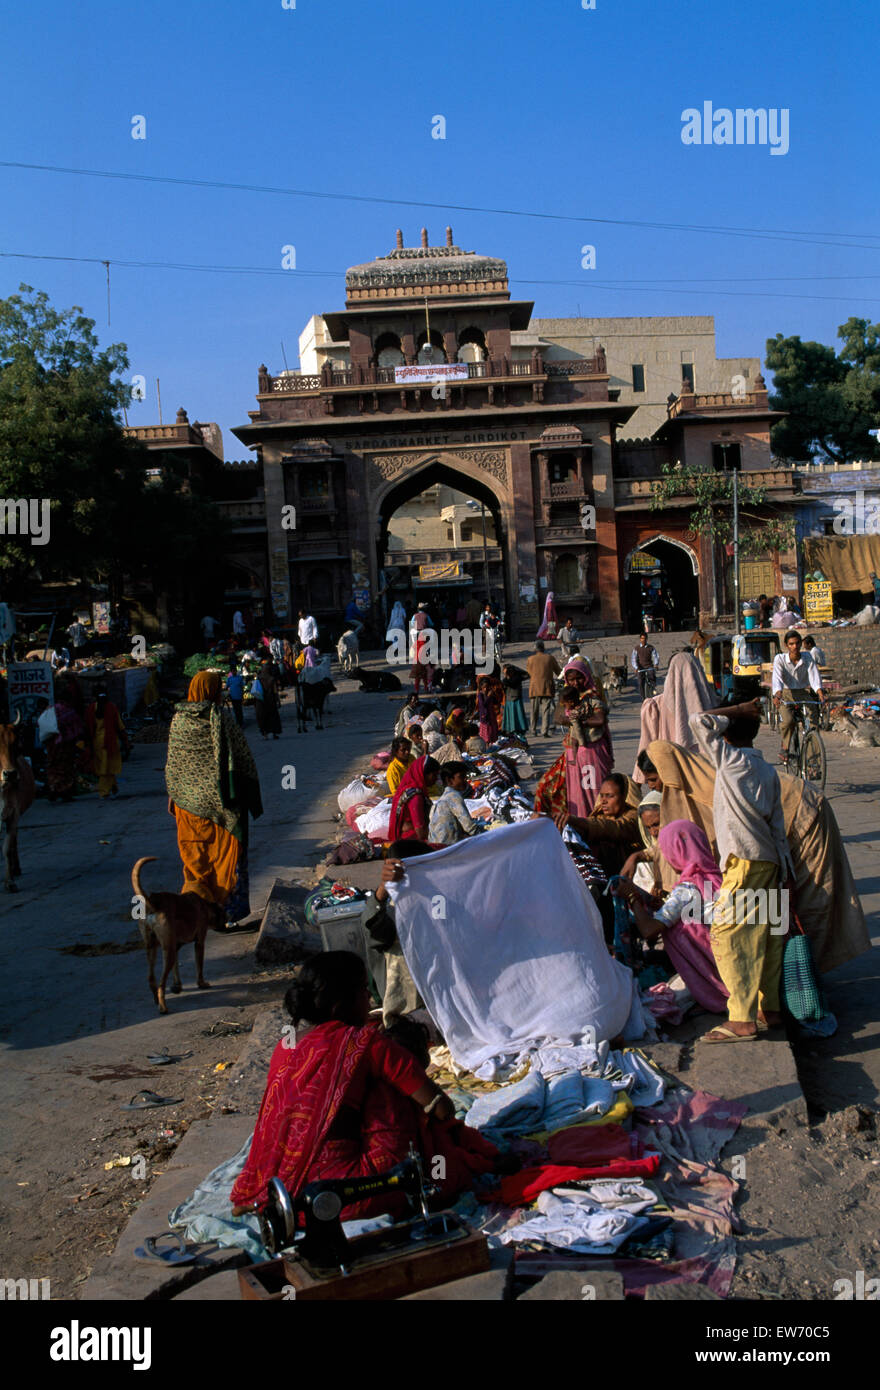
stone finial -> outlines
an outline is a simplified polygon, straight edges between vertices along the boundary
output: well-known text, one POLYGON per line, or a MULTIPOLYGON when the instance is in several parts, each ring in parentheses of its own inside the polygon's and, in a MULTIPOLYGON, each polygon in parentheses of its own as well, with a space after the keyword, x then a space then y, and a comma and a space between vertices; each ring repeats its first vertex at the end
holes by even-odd
POLYGON ((429 245, 428 238, 428 234, 427 229, 423 227, 421 230, 421 244, 422 248, 427 249, 429 245))
POLYGON ((755 380, 755 390, 762 391, 766 389, 766 383, 760 371, 755 380))
POLYGON ((447 247, 453 247, 453 231, 451 226, 446 226, 446 243, 447 247))
POLYGON ((182 407, 180 407, 177 412, 176 421, 177 424, 185 424, 189 423, 186 410, 182 407))
POLYGON ((404 246, 402 229, 398 228, 396 232, 396 245, 397 249, 403 249, 404 246))

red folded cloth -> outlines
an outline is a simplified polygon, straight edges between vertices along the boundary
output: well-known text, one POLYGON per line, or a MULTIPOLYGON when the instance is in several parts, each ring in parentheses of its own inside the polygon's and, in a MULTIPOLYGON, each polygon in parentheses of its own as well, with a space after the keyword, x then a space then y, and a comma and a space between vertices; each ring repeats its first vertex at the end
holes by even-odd
POLYGON ((616 1124, 602 1125, 576 1126, 558 1131, 551 1136, 547 1144, 547 1151, 550 1161, 555 1164, 579 1165, 584 1164, 592 1166, 606 1163, 616 1159, 638 1159, 644 1155, 644 1145, 638 1135, 616 1124))
POLYGON ((543 1191, 566 1183, 594 1178, 621 1177, 649 1177, 657 1171, 660 1161, 660 1154, 651 1154, 646 1157, 634 1159, 616 1159, 604 1165, 585 1167, 578 1166, 548 1165, 525 1169, 518 1173, 504 1178, 497 1190, 488 1196, 487 1200, 498 1201, 507 1206, 528 1205, 543 1191))

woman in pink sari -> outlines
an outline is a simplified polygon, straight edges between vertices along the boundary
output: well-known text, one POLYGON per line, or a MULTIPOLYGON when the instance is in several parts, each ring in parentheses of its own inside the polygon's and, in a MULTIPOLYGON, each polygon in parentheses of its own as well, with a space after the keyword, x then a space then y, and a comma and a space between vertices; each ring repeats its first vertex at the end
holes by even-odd
MULTIPOLYGON (((293 1198, 311 1181, 367 1176, 388 1170, 407 1157, 411 1145, 423 1158, 430 1175, 432 1158, 440 1154, 446 1163, 441 1195, 448 1199, 469 1185, 476 1175, 496 1170, 499 1152, 477 1133, 455 1120, 452 1102, 430 1079, 414 1054, 391 1039, 377 1022, 369 1022, 370 997, 365 967, 359 957, 349 952, 325 952, 305 965, 284 999, 296 1027, 296 1040, 282 1039, 272 1056, 267 1084, 246 1163, 230 1193, 235 1215, 247 1213, 266 1202, 269 1179, 279 1177, 293 1198)), ((344 1206, 343 1219, 399 1212, 401 1199, 394 1194, 382 1194, 344 1206)))
POLYGON ((704 831, 692 821, 676 820, 661 828, 658 841, 661 854, 679 875, 676 885, 661 906, 626 878, 621 878, 614 890, 628 901, 640 935, 649 941, 662 934, 663 947, 697 1003, 712 1013, 726 1013, 728 995, 718 972, 711 946, 710 931, 714 902, 721 884, 722 876, 704 831))
POLYGON ((613 768, 613 753, 604 694, 587 659, 577 656, 569 660, 562 671, 566 686, 573 687, 580 697, 577 705, 568 711, 569 723, 576 726, 578 735, 565 734, 564 749, 567 808, 570 815, 586 817, 590 815, 597 800, 601 785, 613 768))
POLYGON ((541 624, 536 635, 537 639, 555 638, 558 630, 558 622, 553 592, 548 592, 541 624))

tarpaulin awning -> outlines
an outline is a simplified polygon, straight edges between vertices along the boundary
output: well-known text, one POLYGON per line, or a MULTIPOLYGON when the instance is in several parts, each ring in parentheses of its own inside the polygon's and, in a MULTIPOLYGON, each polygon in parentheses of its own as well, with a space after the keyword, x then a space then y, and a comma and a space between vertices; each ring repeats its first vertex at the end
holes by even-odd
POLYGON ((864 535, 805 538, 803 542, 804 570, 810 574, 819 569, 832 586, 833 590, 855 590, 871 594, 873 586, 870 576, 872 572, 880 574, 880 534, 866 534, 864 535))
POLYGON ((465 587, 474 583, 473 577, 464 573, 454 577, 439 577, 431 579, 421 577, 412 579, 412 588, 434 588, 449 587, 454 588, 465 587))

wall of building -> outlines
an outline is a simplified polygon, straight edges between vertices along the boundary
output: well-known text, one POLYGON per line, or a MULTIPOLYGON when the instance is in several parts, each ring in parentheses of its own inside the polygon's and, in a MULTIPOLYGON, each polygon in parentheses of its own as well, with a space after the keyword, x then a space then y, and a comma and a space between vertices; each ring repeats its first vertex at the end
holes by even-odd
MULTIPOLYGON (((547 359, 576 355, 592 356, 599 345, 605 349, 610 377, 609 388, 620 391, 620 402, 638 407, 620 435, 629 439, 648 437, 666 421, 666 400, 670 393, 679 394, 682 386, 681 363, 690 361, 694 368, 694 388, 697 393, 731 392, 734 376, 742 376, 749 391, 760 369, 759 357, 717 359, 714 316, 532 319, 528 333, 529 341, 539 334, 547 359), (633 391, 632 364, 640 364, 644 367, 645 392, 633 391)), ((517 346, 526 335, 514 334, 511 341, 517 346)))
POLYGON ((869 683, 880 685, 880 626, 873 627, 817 628, 810 629, 817 644, 823 649, 829 666, 834 668, 833 679, 845 685, 850 684, 864 685, 869 683))

